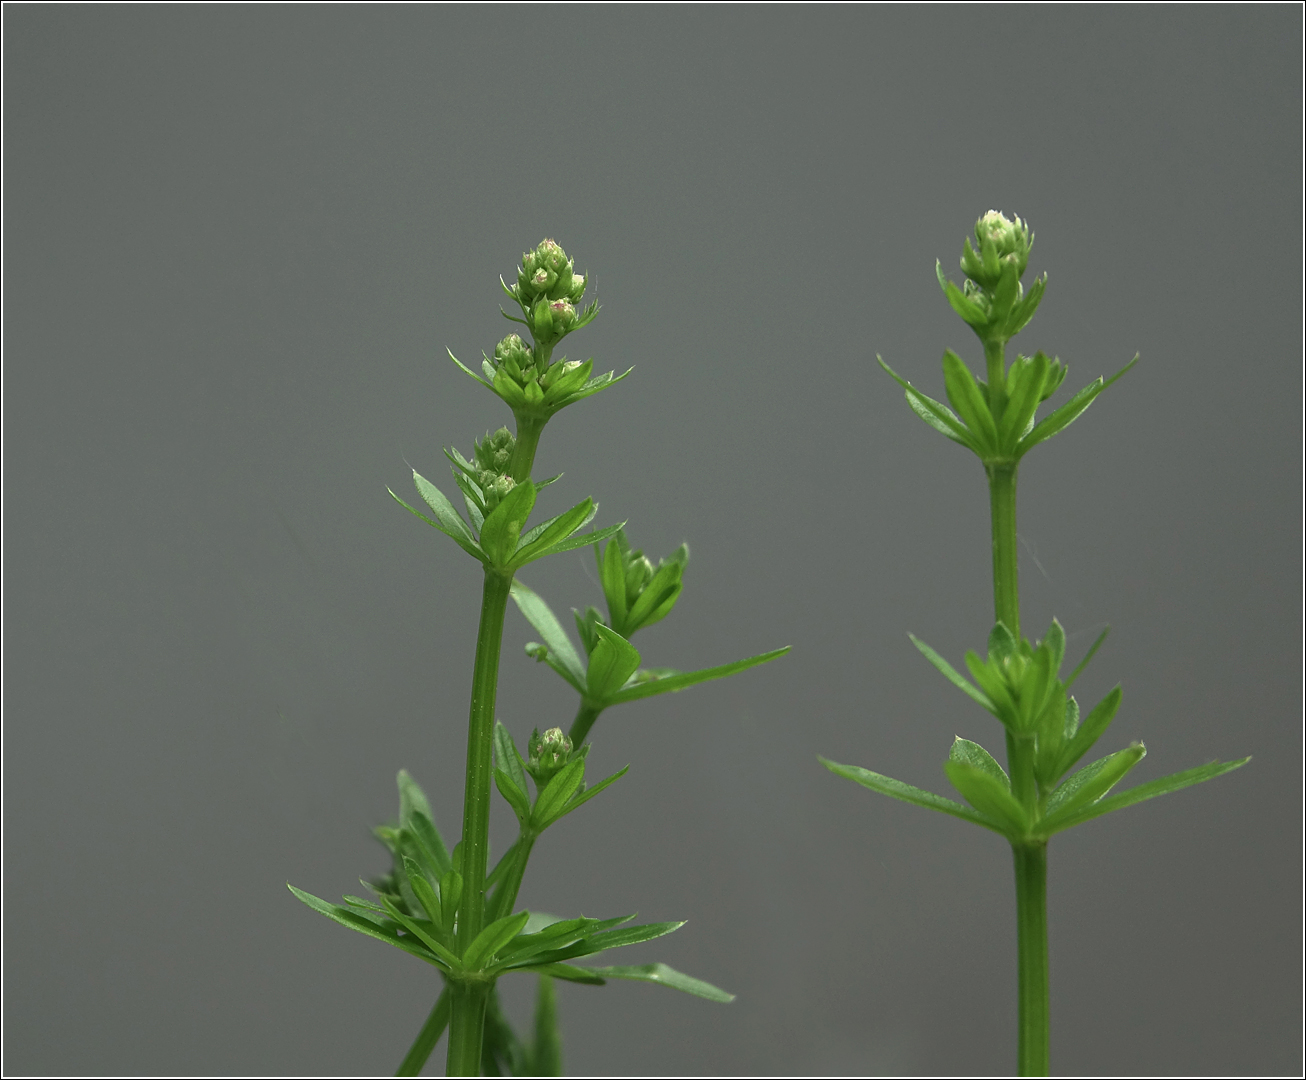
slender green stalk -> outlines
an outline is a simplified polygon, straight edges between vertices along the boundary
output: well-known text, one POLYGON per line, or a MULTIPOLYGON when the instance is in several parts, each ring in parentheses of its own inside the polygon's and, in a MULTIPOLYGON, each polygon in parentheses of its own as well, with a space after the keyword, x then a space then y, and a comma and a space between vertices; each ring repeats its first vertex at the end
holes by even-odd
POLYGON ((451 1076, 479 1076, 481 1071, 482 1052, 487 1001, 492 989, 492 983, 484 980, 467 980, 452 984, 449 1048, 446 1075, 451 1076))
POLYGON ((596 707, 583 698, 570 730, 569 737, 574 747, 580 747, 594 723, 602 711, 602 707, 596 707))
POLYGON ((419 1033, 396 1073, 396 1077, 410 1077, 419 1075, 449 1021, 451 1008, 450 994, 447 986, 438 998, 419 1033))
POLYGON ((1046 907, 1046 843, 1013 844, 1017 900, 1018 960, 1018 1076, 1048 1076, 1050 1071, 1049 1040, 1050 1033, 1048 941, 1046 907))
POLYGON ((986 466, 989 482, 991 503, 994 601, 996 620, 1003 622, 1016 640, 1020 641, 1020 623, 1018 581, 1016 528, 1016 503, 1017 463, 991 463, 986 466))
POLYGON ((510 474, 515 482, 519 483, 530 477, 539 440, 546 423, 547 418, 517 415, 517 423, 516 442, 510 466, 510 474))
POLYGON ((1000 421, 1007 401, 1005 370, 1005 341, 1001 339, 991 339, 984 341, 986 364, 986 376, 988 388, 990 411, 995 421, 1000 421))

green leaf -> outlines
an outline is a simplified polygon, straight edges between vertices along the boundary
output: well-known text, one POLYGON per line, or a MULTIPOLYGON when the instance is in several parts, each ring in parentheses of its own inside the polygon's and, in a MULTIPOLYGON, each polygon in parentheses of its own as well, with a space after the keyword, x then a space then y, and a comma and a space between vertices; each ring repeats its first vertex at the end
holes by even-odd
POLYGON ((1006 322, 1005 331, 1007 338, 1013 337, 1022 330, 1032 318, 1039 304, 1046 286, 1047 277, 1046 273, 1039 277, 1035 278, 1031 285, 1030 289, 1023 299, 1014 306, 1006 322))
POLYGON ((483 378, 472 371, 460 362, 449 349, 446 350, 450 358, 460 369, 477 382, 489 389, 494 390, 493 386, 483 378))
POLYGON ((967 680, 933 649, 910 633, 909 638, 918 649, 946 678, 989 712, 996 714, 996 707, 991 699, 967 680))
POLYGON ((1040 832, 1047 835, 1079 825, 1100 816, 1158 796, 1177 791, 1219 776, 1245 765, 1251 758, 1248 757, 1224 764, 1218 761, 1140 785, 1128 791, 1101 799, 1049 828, 1046 820, 1040 824, 1040 832))
MULTIPOLYGON (((465 536, 461 533, 452 531, 436 521, 432 520, 397 496, 390 488, 386 489, 396 502, 415 516, 453 539, 466 551, 482 562, 486 561, 484 553, 474 539, 470 539, 470 533, 465 536)), ((461 523, 461 519, 454 510, 454 515, 461 523)), ((465 523, 462 530, 466 532, 465 523)))
POLYGON ((419 493, 435 515, 441 528, 456 539, 460 538, 470 543, 475 543, 475 538, 466 524, 446 496, 433 484, 414 470, 413 475, 415 485, 419 493))
POLYGON ((770 661, 789 652, 791 647, 787 646, 760 655, 711 668, 687 673, 677 673, 636 683, 619 690, 610 696, 606 704, 613 705, 641 699, 659 694, 678 691, 700 683, 729 676, 770 661))
POLYGON ((564 805, 562 810, 549 819, 547 824, 551 824, 570 813, 586 802, 594 797, 628 772, 631 766, 627 765, 617 772, 601 781, 593 787, 586 790, 564 805))
POLYGON ((312 909, 349 928, 392 945, 440 968, 446 968, 433 954, 415 941, 400 936, 396 933, 386 931, 370 920, 357 913, 346 908, 330 904, 287 883, 290 890, 295 896, 312 909))
POLYGON ((405 769, 400 769, 396 778, 400 799, 399 823, 401 828, 411 828, 414 815, 420 813, 430 821, 433 817, 428 800, 420 786, 405 769))
POLYGON ((521 841, 520 837, 507 850, 487 876, 485 882, 485 887, 487 891, 500 880, 512 864, 512 860, 516 854, 521 841))
POLYGON ((529 482, 522 482, 513 487, 503 498, 486 520, 481 532, 481 546, 491 564, 497 567, 507 567, 517 547, 521 532, 534 506, 536 495, 534 485, 529 482))
POLYGON ((526 967, 517 970, 534 972, 569 981, 593 985, 604 985, 605 981, 602 976, 592 974, 590 970, 563 963, 552 963, 531 967, 526 967))
POLYGON ((1054 618, 1048 631, 1040 644, 1040 648, 1045 648, 1049 651, 1050 661, 1049 667, 1051 676, 1055 679, 1064 660, 1066 648, 1066 640, 1064 630, 1058 620, 1054 618))
POLYGON ((1063 750, 1057 764, 1055 775, 1062 776, 1079 761, 1092 747, 1113 721, 1122 701, 1122 690, 1118 684, 1081 722, 1074 736, 1063 750))
POLYGON ((622 687, 638 668, 640 663, 640 654, 626 639, 601 623, 596 623, 594 628, 598 636, 596 646, 590 657, 587 675, 587 696, 599 702, 605 702, 622 687))
POLYGON ((496 720, 494 738, 496 762, 522 795, 526 797, 528 790, 524 762, 510 734, 500 721, 496 720))
POLYGON ((1042 391, 1048 375, 1048 358, 1040 351, 1018 367, 1013 364, 1016 374, 1014 391, 1009 398, 999 425, 998 434, 999 445, 1005 453, 1014 453, 1017 444, 1029 426, 1042 399, 1042 391))
POLYGON ((588 969, 602 977, 652 982, 671 987, 711 1001, 726 1003, 733 1001, 736 997, 708 983, 679 972, 661 963, 643 965, 600 967, 588 969))
POLYGON ((575 392, 550 406, 554 411, 600 392, 619 382, 629 375, 633 370, 633 366, 618 376, 611 371, 591 379, 575 392))
POLYGON ((501 794, 509 804, 519 821, 523 826, 527 824, 531 817, 531 809, 528 794, 516 785, 511 777, 502 769, 496 767, 493 773, 496 785, 501 794))
POLYGON ((611 624, 622 625, 626 622, 627 612, 627 603, 625 577, 625 556, 627 548, 623 531, 618 531, 614 540, 607 545, 598 559, 601 585, 607 601, 611 624))
POLYGON ((451 869, 443 877, 440 884, 441 896, 440 924, 445 933, 451 934, 454 928, 456 915, 460 905, 464 888, 464 882, 460 873, 451 869))
POLYGON ((450 857, 443 841, 429 816, 420 812, 415 812, 411 817, 409 830, 417 846, 418 860, 429 867, 433 872, 436 880, 440 880, 452 865, 450 857))
POLYGON ((979 444, 969 431, 947 407, 917 391, 911 383, 897 375, 877 353, 877 359, 886 372, 903 388, 909 405, 916 414, 930 426, 976 453, 980 453, 979 444))
POLYGON ((1109 625, 1099 636, 1065 683, 1065 687, 1067 691, 1090 662, 1110 632, 1109 625))
POLYGON ((1045 816, 1038 829, 1051 834, 1061 827, 1058 823, 1073 816, 1083 808, 1099 800, 1135 766, 1147 753, 1142 743, 1134 743, 1129 747, 1092 763, 1068 778, 1054 790, 1048 800, 1045 816))
POLYGON ((587 498, 570 510, 546 523, 537 537, 521 545, 513 557, 513 567, 519 568, 552 552, 555 545, 567 539, 591 521, 597 512, 598 507, 591 499, 587 498))
POLYGON ((1004 679, 997 670, 989 666, 972 650, 968 650, 964 658, 968 669, 992 704, 992 712, 1006 725, 1016 718, 1017 710, 1015 701, 1004 679))
POLYGON ((583 939, 586 946, 586 952, 578 955, 587 955, 644 942, 672 933, 684 925, 684 921, 673 921, 616 928, 588 935, 583 939))
POLYGON ((433 924, 437 926, 441 925, 441 902, 430 885, 421 867, 412 859, 406 856, 403 860, 404 870, 410 885, 417 899, 433 924))
POLYGON ((469 970, 478 970, 522 930, 529 918, 529 912, 520 912, 497 920, 484 928, 468 946, 463 959, 464 966, 469 970))
POLYGON ((941 262, 936 261, 936 272, 940 284, 950 304, 958 315, 969 325, 976 328, 985 326, 988 321, 988 314, 978 304, 966 297, 958 287, 946 278, 941 268, 941 262))
POLYGON ((818 756, 818 760, 830 771, 874 791, 908 803, 948 814, 1006 835, 1004 826, 969 808, 946 798, 860 767, 839 764, 818 756))
POLYGON ((956 736, 950 752, 949 760, 960 762, 987 774, 998 781, 1010 792, 1010 780, 1000 764, 979 744, 956 736))
POLYGON ((612 536, 619 530, 624 527, 625 521, 588 533, 574 535, 553 545, 545 554, 556 554, 576 549, 600 542, 612 536))
POLYGON ((1034 446, 1060 432, 1082 414, 1099 394, 1129 370, 1138 360, 1138 355, 1109 380, 1099 379, 1091 383, 1076 394, 1065 404, 1043 419, 1020 442, 1016 451, 1021 456, 1034 446))
POLYGON ((944 772, 953 785, 969 803, 988 819, 1002 824, 1007 835, 1022 835, 1028 830, 1029 822, 1024 809, 1012 794, 1004 776, 999 780, 986 770, 962 760, 950 759, 944 763, 944 772))
POLYGON ((998 620, 991 631, 988 639, 987 652, 990 663, 995 663, 1008 659, 1017 653, 1017 644, 1013 636, 1004 623, 998 620))
POLYGON ((544 600, 519 580, 514 579, 511 586, 511 595, 525 618, 540 635, 548 651, 548 658, 556 659, 559 665, 554 668, 583 695, 586 691, 585 668, 564 629, 544 600))
POLYGON ((521 961, 542 951, 556 948, 582 938, 599 923, 596 919, 582 917, 573 919, 555 921, 535 933, 522 932, 509 945, 500 950, 499 959, 505 964, 521 961))
POLYGON ((626 620, 632 628, 642 628, 652 625, 669 613, 681 591, 683 566, 676 561, 662 563, 656 571, 630 610, 626 620))
POLYGON ((382 902, 390 916, 412 934, 422 941, 433 954, 452 970, 456 970, 461 966, 457 956, 439 942, 432 932, 435 928, 431 925, 431 932, 422 924, 422 920, 412 918, 400 911, 396 905, 382 894, 382 902))
POLYGON ((945 377, 945 386, 949 400, 985 452, 990 454, 999 452, 998 436, 995 421, 976 384, 973 374, 957 354, 949 350, 945 350, 942 363, 945 377))
POLYGON ((583 780, 585 762, 583 758, 576 758, 559 771, 549 782, 537 798, 531 825, 537 830, 542 830, 559 817, 566 803, 572 796, 583 780))

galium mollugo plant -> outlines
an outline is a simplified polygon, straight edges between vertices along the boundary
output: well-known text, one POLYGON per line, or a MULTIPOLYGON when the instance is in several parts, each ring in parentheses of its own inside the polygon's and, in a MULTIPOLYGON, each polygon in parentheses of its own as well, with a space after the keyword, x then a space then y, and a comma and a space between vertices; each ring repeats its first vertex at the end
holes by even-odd
POLYGON ((593 363, 552 356, 559 342, 597 317, 598 303, 580 306, 588 284, 559 245, 547 239, 523 256, 514 285, 500 283, 521 314, 504 316, 526 327, 531 343, 512 333, 483 358, 482 377, 449 355, 462 370, 501 399, 513 411, 515 433, 503 427, 473 443, 471 456, 445 449, 467 516, 435 485, 414 470, 412 479, 431 517, 390 493, 401 506, 452 540, 483 567, 484 585, 472 680, 461 838, 450 851, 437 828, 426 795, 406 770, 398 772, 399 820, 374 831, 393 858, 388 874, 363 883, 375 899, 349 895, 337 906, 291 886, 299 900, 338 923, 409 953, 437 970, 439 990, 434 1005, 397 1073, 417 1076, 447 1026, 449 1075, 562 1075, 554 978, 598 986, 613 978, 659 983, 720 1003, 734 996, 662 964, 586 966, 571 961, 662 936, 684 925, 675 921, 628 926, 634 916, 562 918, 515 908, 532 849, 540 835, 622 778, 629 766, 589 787, 586 782, 587 736, 600 713, 609 707, 723 677, 775 658, 787 649, 692 673, 643 668, 630 636, 669 614, 681 592, 688 551, 683 547, 656 568, 638 551, 631 552, 621 523, 585 532, 599 509, 591 498, 529 527, 539 494, 559 477, 535 482, 531 473, 543 428, 558 411, 606 389, 630 373, 593 375, 593 363), (580 692, 580 706, 567 734, 558 725, 531 732, 525 757, 494 710, 505 615, 510 596, 545 641, 526 646, 529 655, 549 665, 580 692), (548 606, 516 574, 541 558, 594 545, 609 611, 606 621, 593 607, 576 617, 585 662, 548 606), (496 980, 509 973, 533 973, 540 977, 534 1036, 520 1039, 499 1009, 496 980), (493 784, 518 818, 518 836, 492 867, 489 858, 489 812, 493 784))
POLYGON ((946 394, 953 409, 923 394, 879 359, 886 372, 903 388, 910 407, 924 422, 977 455, 984 468, 990 492, 995 621, 983 656, 971 651, 964 657, 970 680, 925 643, 911 637, 918 650, 959 690, 1000 722, 1005 735, 1006 769, 977 742, 957 737, 943 766, 946 777, 969 806, 860 767, 820 759, 831 771, 887 796, 951 815, 1005 836, 1013 850, 1017 900, 1018 982, 1018 1074, 1047 1075, 1049 1068, 1049 979, 1046 902, 1047 844, 1053 835, 1119 809, 1208 780, 1242 766, 1248 759, 1211 763, 1108 795, 1146 754, 1139 741, 1075 769, 1109 727, 1122 701, 1118 686, 1084 715, 1070 689, 1107 636, 1103 633, 1067 677, 1060 675, 1066 659, 1066 635, 1056 619, 1038 642, 1021 636, 1016 542, 1016 484, 1019 464, 1026 453, 1066 428, 1137 361, 1137 357, 1109 379, 1098 378, 1039 420, 1036 413, 1064 382, 1066 366, 1040 351, 1006 362, 1006 345, 1032 318, 1044 294, 1046 275, 1035 280, 1027 293, 1021 285, 1034 236, 1023 222, 991 210, 975 224, 975 247, 967 237, 960 262, 966 281, 958 288, 936 263, 937 278, 951 306, 976 334, 984 350, 986 379, 977 379, 957 353, 947 349, 942 356, 946 394))

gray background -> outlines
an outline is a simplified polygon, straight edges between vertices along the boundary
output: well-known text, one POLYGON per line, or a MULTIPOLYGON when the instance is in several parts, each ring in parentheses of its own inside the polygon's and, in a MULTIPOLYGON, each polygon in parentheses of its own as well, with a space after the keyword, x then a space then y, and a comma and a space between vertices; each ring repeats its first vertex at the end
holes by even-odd
MULTIPOLYGON (((939 766, 955 733, 1000 748, 999 728, 939 678, 906 640, 910 629, 952 658, 982 643, 991 621, 987 500, 979 464, 914 418, 872 354, 942 397, 941 350, 981 351, 937 290, 934 259, 952 271, 972 221, 990 206, 1024 215, 1038 232, 1030 271, 1051 273, 1045 305, 1018 343, 1069 361, 1068 389, 1143 358, 1075 427, 1027 459, 1020 493, 1025 624, 1034 633, 1058 614, 1077 656, 1108 621, 1115 631, 1079 689, 1092 702, 1120 680, 1127 694, 1107 748, 1142 737, 1151 751, 1129 782, 1251 753, 1248 769, 1056 838, 1050 856, 1055 1068, 1072 1073, 1291 1073, 1300 1071, 1301 11, 1294 6, 1052 9, 110 8, 5 8, 5 1072, 14 1073, 347 1073, 392 1071, 432 1002, 434 972, 310 913, 287 894, 285 880, 332 899, 386 864, 367 827, 395 813, 394 771, 405 765, 428 787, 445 834, 456 834, 479 573, 470 559, 390 502, 413 466, 446 483, 441 451, 509 420, 507 410, 443 359, 445 346, 472 362, 504 333, 497 279, 546 234, 595 276, 604 314, 567 347, 633 376, 552 422, 538 458, 540 475, 566 470, 546 508, 592 494, 655 555, 691 541, 689 585, 673 617, 638 638, 647 662, 691 668, 792 643, 790 657, 732 680, 607 713, 591 759, 600 775, 632 762, 628 778, 540 842, 522 902, 542 910, 689 919, 682 932, 627 957, 664 960, 739 993, 727 1008, 642 984, 561 988, 568 1069, 577 1073, 1005 1073, 1015 1052, 1014 906, 1009 853, 1000 838, 871 794, 819 768, 818 752, 948 792, 939 766)), ((517 735, 570 718, 572 692, 521 654, 530 630, 509 611, 500 714, 517 735)), ((535 565, 524 577, 560 610, 598 600, 591 562, 579 553, 535 565)), ((508 1009, 525 1018, 532 986, 505 980, 508 1009)))

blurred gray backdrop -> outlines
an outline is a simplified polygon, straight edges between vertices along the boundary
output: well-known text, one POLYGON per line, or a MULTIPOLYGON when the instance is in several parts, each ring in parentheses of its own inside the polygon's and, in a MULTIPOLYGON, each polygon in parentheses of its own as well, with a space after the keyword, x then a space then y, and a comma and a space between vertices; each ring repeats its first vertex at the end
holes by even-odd
MULTIPOLYGON (((963 236, 989 207, 1023 215, 1038 233, 1030 273, 1050 272, 1044 307, 1017 343, 1069 361, 1068 391, 1142 353, 1140 366, 1022 469, 1020 530, 1026 626, 1062 619, 1077 657, 1108 622, 1115 630, 1078 689, 1083 700, 1126 689, 1108 747, 1143 738, 1151 751, 1130 784, 1219 758, 1255 757, 1234 775, 1093 823, 1052 843, 1050 898, 1054 1068, 1065 1073, 1293 1074, 1301 1071, 1301 9, 1292 6, 1159 8, 7 7, 5 11, 5 1071, 9 1074, 355 1074, 393 1071, 432 1002, 432 970, 314 915, 286 892, 286 880, 332 900, 387 864, 368 827, 396 813, 395 770, 404 765, 428 788, 445 834, 457 834, 479 571, 456 547, 393 505, 415 468, 447 481, 442 453, 510 420, 506 407, 453 368, 444 348, 473 363, 505 333, 498 282, 542 236, 558 239, 596 281, 603 315, 567 349, 632 377, 551 423, 538 458, 542 474, 565 471, 548 508, 591 494, 655 556, 692 544, 688 587, 674 615, 638 639, 648 663, 689 668, 792 644, 791 656, 733 679, 606 713, 595 730, 598 775, 631 763, 627 779, 541 841, 521 900, 536 909, 689 921, 624 962, 661 959, 738 993, 725 1008, 646 984, 561 988, 567 1068, 574 1073, 1007 1073, 1015 1057, 1014 901, 1009 851, 998 837, 869 793, 821 769, 817 753, 948 792, 940 765, 957 733, 1000 748, 1000 729, 931 670, 906 638, 912 630, 951 658, 983 643, 992 619, 986 485, 975 459, 918 422, 873 355, 942 397, 941 350, 982 353, 938 291, 934 259, 955 275, 963 236)), ((533 633, 513 609, 505 637, 500 716, 517 735, 571 718, 573 692, 521 653, 533 633)), ((590 559, 580 552, 535 565, 523 576, 562 612, 600 599, 590 559)), ((505 979, 506 1007, 524 1021, 534 985, 505 979)), ((502 802, 494 818, 500 850, 512 831, 502 802)))

